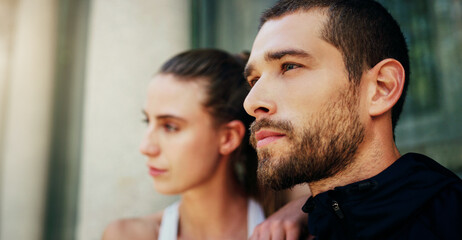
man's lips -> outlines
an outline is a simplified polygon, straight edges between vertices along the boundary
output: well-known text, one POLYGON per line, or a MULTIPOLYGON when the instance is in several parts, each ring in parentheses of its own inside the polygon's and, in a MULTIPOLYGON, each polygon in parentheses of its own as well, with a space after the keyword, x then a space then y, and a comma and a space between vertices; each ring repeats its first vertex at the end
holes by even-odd
POLYGON ((261 130, 255 133, 255 138, 257 141, 256 147, 258 148, 264 146, 285 136, 285 134, 277 132, 266 130, 261 130))

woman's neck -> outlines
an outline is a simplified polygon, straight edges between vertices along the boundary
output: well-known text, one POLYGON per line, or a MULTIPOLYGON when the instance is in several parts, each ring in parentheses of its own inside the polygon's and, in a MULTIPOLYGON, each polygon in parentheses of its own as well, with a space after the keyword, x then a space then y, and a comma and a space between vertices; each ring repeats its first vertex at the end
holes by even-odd
POLYGON ((178 239, 247 239, 247 198, 235 181, 229 166, 222 164, 217 171, 217 174, 204 184, 183 194, 179 210, 180 219, 178 239))

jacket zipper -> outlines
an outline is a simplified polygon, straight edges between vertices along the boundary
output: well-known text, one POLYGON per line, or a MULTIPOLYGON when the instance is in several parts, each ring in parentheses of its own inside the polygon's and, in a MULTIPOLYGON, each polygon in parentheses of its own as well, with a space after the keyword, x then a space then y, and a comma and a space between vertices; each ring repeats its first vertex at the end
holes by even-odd
POLYGON ((332 207, 335 213, 339 219, 343 219, 344 217, 344 215, 337 201, 333 200, 332 203, 332 207))
POLYGON ((340 225, 342 226, 344 234, 344 238, 347 239, 351 240, 356 238, 352 237, 352 229, 348 228, 344 218, 345 218, 345 216, 339 205, 339 204, 337 201, 333 200, 331 205, 336 215, 340 220, 340 225))

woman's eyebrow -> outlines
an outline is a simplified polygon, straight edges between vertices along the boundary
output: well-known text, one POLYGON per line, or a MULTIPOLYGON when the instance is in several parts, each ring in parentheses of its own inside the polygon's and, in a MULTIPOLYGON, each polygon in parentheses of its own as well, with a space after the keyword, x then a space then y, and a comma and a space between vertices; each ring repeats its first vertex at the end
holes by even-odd
POLYGON ((184 118, 171 114, 160 114, 162 115, 158 115, 157 114, 156 119, 160 120, 165 119, 173 119, 178 120, 183 122, 187 122, 186 121, 184 118))

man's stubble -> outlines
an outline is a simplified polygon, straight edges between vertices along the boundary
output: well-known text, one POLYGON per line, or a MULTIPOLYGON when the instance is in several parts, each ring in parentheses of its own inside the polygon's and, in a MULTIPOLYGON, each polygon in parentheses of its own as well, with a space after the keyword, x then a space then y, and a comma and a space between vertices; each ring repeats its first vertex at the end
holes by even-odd
POLYGON ((270 187, 275 190, 280 190, 292 187, 297 184, 315 182, 333 176, 346 168, 353 160, 357 150, 364 137, 364 125, 360 122, 358 110, 358 97, 355 85, 350 83, 350 87, 339 93, 338 97, 325 104, 320 111, 312 115, 309 122, 302 127, 295 127, 290 120, 272 120, 264 118, 251 124, 251 144, 256 147, 255 133, 262 128, 269 128, 286 134, 287 148, 277 151, 269 146, 257 150, 259 161, 257 175, 259 183, 270 187))

